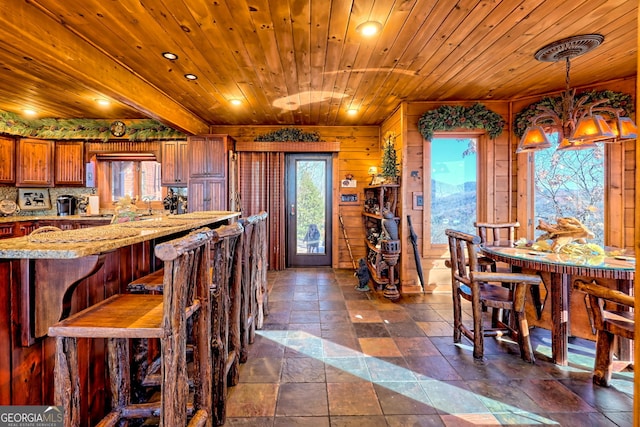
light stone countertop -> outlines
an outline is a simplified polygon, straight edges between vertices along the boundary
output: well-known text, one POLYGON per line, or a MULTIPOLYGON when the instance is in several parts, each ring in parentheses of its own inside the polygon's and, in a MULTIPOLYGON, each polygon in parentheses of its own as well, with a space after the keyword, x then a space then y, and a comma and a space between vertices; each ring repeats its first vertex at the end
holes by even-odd
MULTIPOLYGON (((111 251, 126 246, 206 226, 238 217, 241 213, 228 211, 203 211, 179 215, 159 216, 152 216, 144 220, 72 230, 43 233, 33 237, 25 236, 0 240, 0 258, 19 259, 62 259, 77 258, 111 251), (106 238, 109 234, 116 235, 120 232, 128 235, 122 238, 106 238), (60 243, 47 241, 58 238, 66 241, 60 243), (39 242, 30 240, 41 240, 39 242)), ((54 218, 75 219, 74 215, 54 218)), ((37 217, 41 219, 50 219, 47 217, 37 217)), ((94 219, 98 217, 82 217, 94 219)))

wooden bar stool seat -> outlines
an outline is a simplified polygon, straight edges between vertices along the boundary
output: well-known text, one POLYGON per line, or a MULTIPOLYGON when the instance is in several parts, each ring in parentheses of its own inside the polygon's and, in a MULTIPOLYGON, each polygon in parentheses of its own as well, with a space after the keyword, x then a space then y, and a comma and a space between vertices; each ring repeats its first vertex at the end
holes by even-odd
POLYGON ((118 425, 126 419, 159 418, 160 426, 212 426, 211 347, 210 325, 211 319, 209 281, 211 230, 201 229, 182 238, 159 244, 155 249, 156 256, 164 261, 163 294, 118 294, 73 315, 49 328, 49 335, 56 338, 55 372, 55 403, 64 407, 64 423, 65 427, 87 425, 87 420, 80 420, 80 402, 81 398, 77 343, 78 338, 107 339, 109 379, 112 409, 98 425, 118 425), (156 338, 160 341, 161 363, 161 389, 159 402, 131 403, 130 340, 136 338, 156 338), (187 372, 186 351, 187 339, 194 344, 193 363, 195 375, 193 379, 193 397, 191 398, 187 372))
POLYGON ((153 291, 162 293, 163 289, 164 271, 163 267, 156 271, 139 278, 129 283, 127 287, 128 291, 136 293, 143 292, 148 292, 153 291))

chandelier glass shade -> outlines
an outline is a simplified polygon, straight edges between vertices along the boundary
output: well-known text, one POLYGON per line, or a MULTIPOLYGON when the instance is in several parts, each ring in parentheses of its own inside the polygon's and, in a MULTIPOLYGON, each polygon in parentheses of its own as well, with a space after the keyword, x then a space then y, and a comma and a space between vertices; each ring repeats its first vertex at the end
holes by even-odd
POLYGON ((631 118, 623 116, 624 110, 606 105, 610 99, 603 98, 594 100, 585 95, 576 99, 575 89, 570 89, 570 59, 588 52, 601 44, 605 37, 596 33, 571 37, 554 42, 536 51, 535 58, 540 61, 551 62, 558 62, 564 59, 566 66, 566 73, 565 78, 566 88, 562 95, 561 112, 545 106, 538 106, 539 113, 532 117, 520 140, 516 153, 536 151, 551 147, 548 135, 557 132, 559 144, 558 150, 575 150, 593 148, 597 147, 596 142, 614 142, 621 139, 635 139, 637 135, 637 126, 631 118))

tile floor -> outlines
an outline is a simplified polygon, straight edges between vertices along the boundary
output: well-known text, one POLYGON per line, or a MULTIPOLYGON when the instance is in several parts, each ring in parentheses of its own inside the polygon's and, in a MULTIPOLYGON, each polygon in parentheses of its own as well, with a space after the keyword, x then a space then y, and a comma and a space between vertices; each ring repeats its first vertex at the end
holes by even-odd
POLYGON ((561 367, 549 362, 550 344, 548 331, 532 329, 537 360, 533 366, 521 361, 516 344, 487 338, 485 342, 485 362, 473 361, 471 342, 454 345, 452 338, 451 296, 447 294, 420 295, 391 302, 378 293, 355 291, 357 281, 351 270, 293 269, 270 273, 270 313, 250 349, 249 360, 241 366, 240 383, 230 389, 225 426, 323 427, 488 426, 502 425, 519 426, 559 425, 564 426, 632 426, 633 372, 615 373, 612 388, 592 386, 593 344, 578 339, 570 344, 570 367, 561 367))

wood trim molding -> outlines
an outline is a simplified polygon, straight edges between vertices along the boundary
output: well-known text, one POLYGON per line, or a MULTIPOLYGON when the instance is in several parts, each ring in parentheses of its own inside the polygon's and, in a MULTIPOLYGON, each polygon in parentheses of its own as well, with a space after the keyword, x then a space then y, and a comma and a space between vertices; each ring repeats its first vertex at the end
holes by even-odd
POLYGON ((328 142, 324 141, 316 142, 266 142, 244 141, 236 141, 236 151, 239 152, 340 152, 340 141, 336 141, 328 142))

